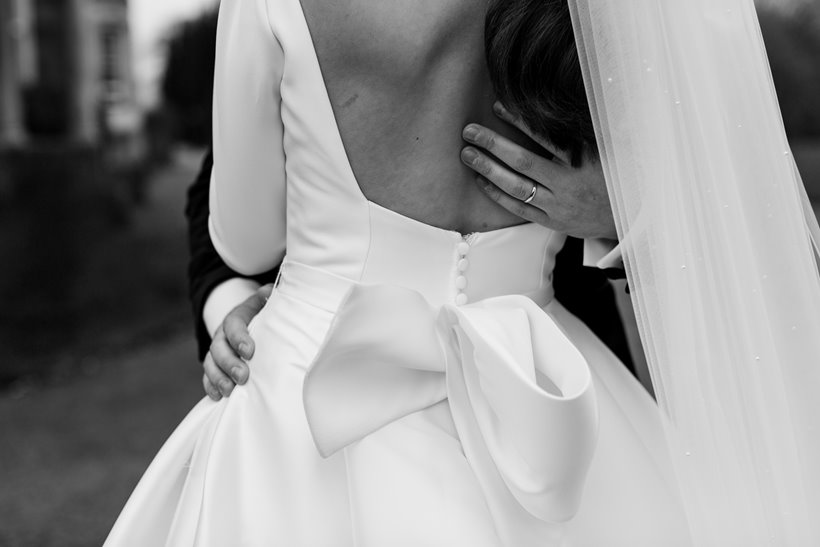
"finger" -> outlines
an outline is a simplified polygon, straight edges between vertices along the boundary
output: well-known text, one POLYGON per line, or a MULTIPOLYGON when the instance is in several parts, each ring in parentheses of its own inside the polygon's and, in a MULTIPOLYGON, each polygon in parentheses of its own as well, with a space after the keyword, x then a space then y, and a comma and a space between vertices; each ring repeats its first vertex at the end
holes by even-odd
POLYGON ((512 169, 520 173, 536 180, 549 179, 552 172, 555 168, 555 164, 548 158, 539 156, 490 129, 478 124, 468 124, 463 131, 463 138, 467 141, 486 150, 512 169))
POLYGON ((206 377, 212 386, 220 396, 228 396, 231 392, 234 386, 234 384, 229 377, 217 367, 211 353, 209 353, 203 362, 203 369, 206 377))
POLYGON ((229 343, 236 353, 247 360, 251 359, 255 350, 255 344, 249 334, 248 327, 251 321, 261 310, 264 306, 273 289, 273 285, 269 284, 259 288, 255 293, 234 309, 227 315, 223 323, 223 327, 229 343))
POLYGON ((264 292, 264 287, 254 292, 254 293, 230 312, 229 315, 243 322, 245 326, 262 310, 267 300, 269 293, 264 292))
POLYGON ((203 373, 203 387, 208 397, 215 401, 219 401, 222 397, 222 396, 218 389, 214 387, 207 375, 203 373))
MULTIPOLYGON (((461 158, 463 163, 478 174, 492 180, 497 180, 507 177, 511 172, 507 167, 483 153, 478 149, 470 146, 466 146, 461 153, 461 158)), ((522 195, 520 199, 525 199, 530 194, 527 191, 526 195, 522 195)))
POLYGON ((492 158, 471 147, 466 147, 462 153, 462 157, 466 158, 465 163, 509 196, 522 202, 531 196, 535 184, 538 188, 535 198, 529 204, 543 210, 547 198, 551 191, 545 186, 541 185, 529 178, 512 171, 492 158))
POLYGON ((512 197, 505 192, 501 190, 490 181, 480 176, 476 178, 477 184, 485 193, 488 197, 513 214, 525 220, 539 224, 551 228, 551 219, 545 212, 529 204, 526 204, 519 200, 512 197))
MULTIPOLYGON (((234 376, 241 380, 247 376, 246 367, 248 367, 229 345, 227 339, 221 326, 217 330, 212 341, 209 354, 212 358, 213 367, 218 374, 214 372, 210 373, 209 376, 214 384, 224 396, 228 396, 237 382, 233 377, 234 376)), ((212 371, 206 367, 206 374, 212 371)))
POLYGON ((571 163, 565 152, 553 144, 550 140, 543 136, 533 132, 520 116, 514 114, 508 110, 500 101, 496 101, 493 106, 493 110, 498 117, 504 121, 514 126, 543 148, 556 159, 566 165, 570 165, 571 163))
POLYGON ((252 358, 255 350, 255 345, 249 333, 248 328, 249 322, 244 315, 238 313, 239 309, 238 307, 226 316, 222 326, 227 342, 233 351, 244 359, 248 360, 252 358))
MULTIPOLYGON (((210 351, 214 363, 217 369, 221 372, 223 376, 230 376, 231 389, 235 383, 240 385, 245 383, 249 375, 249 371, 247 363, 240 358, 229 344, 227 339, 219 328, 213 339, 210 351)), ((223 384, 215 382, 224 395, 223 384)))
POLYGON ((263 298, 266 303, 271 294, 274 288, 274 283, 270 283, 260 287, 257 291, 257 294, 263 298))

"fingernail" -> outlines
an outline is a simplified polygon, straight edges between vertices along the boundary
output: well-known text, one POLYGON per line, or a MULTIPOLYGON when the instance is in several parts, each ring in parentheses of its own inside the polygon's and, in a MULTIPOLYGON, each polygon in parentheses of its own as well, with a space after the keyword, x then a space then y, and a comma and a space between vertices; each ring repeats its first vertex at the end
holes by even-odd
POLYGON ((463 138, 469 141, 475 141, 478 136, 479 132, 475 126, 469 125, 463 131, 463 138))
POLYGON ((236 384, 241 384, 244 382, 245 376, 244 371, 239 367, 234 367, 231 371, 231 376, 236 384))
POLYGON ((497 115, 502 116, 506 115, 507 111, 506 109, 500 101, 496 101, 493 105, 493 109, 494 111, 497 115))
POLYGON ((249 344, 245 342, 241 342, 239 345, 239 349, 240 355, 246 359, 250 359, 252 355, 252 351, 250 346, 249 344))
POLYGON ((471 164, 477 160, 478 156, 477 152, 471 148, 466 148, 462 150, 461 156, 464 161, 471 164))

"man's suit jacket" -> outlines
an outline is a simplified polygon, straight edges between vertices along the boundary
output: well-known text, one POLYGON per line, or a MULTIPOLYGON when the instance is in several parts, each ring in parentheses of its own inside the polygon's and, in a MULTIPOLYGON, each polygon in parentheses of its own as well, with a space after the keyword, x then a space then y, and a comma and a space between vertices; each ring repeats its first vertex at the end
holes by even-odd
MULTIPOLYGON (((558 256, 553 279, 556 297, 567 309, 586 323, 634 374, 634 370, 623 327, 615 302, 614 292, 604 272, 598 268, 583 267, 583 241, 569 237, 566 244, 558 256)), ((189 289, 200 359, 204 359, 211 342, 210 336, 203 320, 203 310, 209 294, 218 284, 235 277, 243 277, 225 265, 211 243, 208 229, 210 177, 213 159, 210 151, 204 159, 200 173, 188 191, 188 199, 185 210, 189 225, 189 289)), ((278 268, 252 278, 261 284, 274 283, 278 268)))

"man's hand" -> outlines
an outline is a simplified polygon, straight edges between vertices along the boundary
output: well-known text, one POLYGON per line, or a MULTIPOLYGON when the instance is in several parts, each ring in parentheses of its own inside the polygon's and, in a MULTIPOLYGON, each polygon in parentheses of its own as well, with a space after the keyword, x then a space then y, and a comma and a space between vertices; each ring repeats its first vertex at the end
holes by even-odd
POLYGON ((586 157, 580 167, 573 167, 566 153, 556 148, 546 139, 532 133, 523 121, 511 114, 498 102, 493 110, 503 120, 515 126, 543 148, 545 157, 533 153, 487 128, 477 124, 469 124, 463 131, 464 139, 479 148, 468 146, 463 149, 461 156, 464 163, 479 174, 476 180, 481 189, 492 199, 517 216, 578 238, 595 238, 618 239, 600 160, 586 157), (532 195, 535 188, 535 195, 529 203, 523 202, 532 195))
POLYGON ((215 333, 209 351, 204 360, 203 365, 204 370, 203 385, 208 396, 218 402, 223 396, 228 397, 236 385, 242 385, 247 382, 250 372, 246 362, 254 355, 255 345, 248 332, 248 326, 252 318, 260 312, 272 291, 274 285, 265 285, 259 289, 250 297, 231 311, 226 317, 215 333))

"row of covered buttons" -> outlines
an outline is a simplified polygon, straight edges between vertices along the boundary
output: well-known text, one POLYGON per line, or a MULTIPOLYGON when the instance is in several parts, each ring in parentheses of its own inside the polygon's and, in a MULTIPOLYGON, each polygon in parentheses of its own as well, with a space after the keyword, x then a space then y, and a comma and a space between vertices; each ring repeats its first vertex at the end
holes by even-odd
POLYGON ((457 264, 458 275, 455 279, 455 285, 457 292, 455 299, 455 304, 461 306, 468 303, 468 297, 464 292, 468 285, 468 282, 465 274, 469 266, 469 261, 466 257, 470 249, 470 245, 466 240, 462 240, 457 246, 457 250, 459 257, 457 264))

